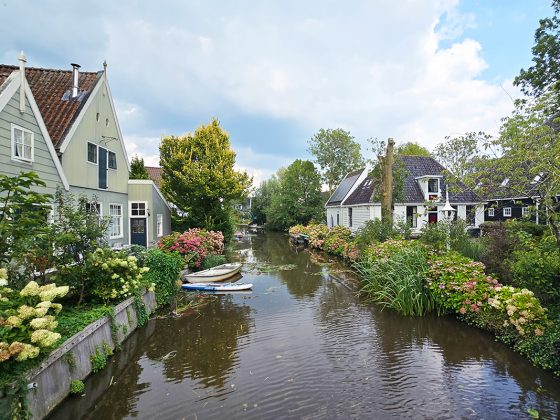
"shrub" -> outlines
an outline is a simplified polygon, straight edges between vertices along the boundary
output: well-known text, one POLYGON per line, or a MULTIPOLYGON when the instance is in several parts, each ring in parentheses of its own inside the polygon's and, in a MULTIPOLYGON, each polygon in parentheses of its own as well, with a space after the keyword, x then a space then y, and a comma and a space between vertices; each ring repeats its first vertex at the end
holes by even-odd
POLYGON ((54 331, 58 325, 55 316, 62 310, 62 305, 52 302, 57 298, 65 296, 68 292, 68 287, 51 284, 40 286, 32 280, 19 292, 8 287, 7 274, 6 269, 0 269, 0 363, 5 362, 11 359, 20 362, 37 357, 42 349, 50 348, 56 344, 60 338, 60 334, 54 331))
POLYGON ((138 266, 145 266, 145 262, 148 254, 148 251, 144 246, 133 244, 129 247, 124 249, 123 252, 126 256, 132 256, 136 257, 137 261, 138 266))
POLYGON ((212 268, 226 263, 227 261, 225 256, 221 255, 208 255, 204 260, 201 266, 203 270, 212 268))
POLYGON ((312 224, 307 227, 305 232, 301 232, 309 235, 309 245, 313 248, 319 249, 323 249, 325 244, 325 240, 330 233, 330 229, 324 224, 312 224))
POLYGON ((303 226, 305 225, 297 224, 299 225, 292 226, 289 230, 289 234, 293 235, 306 234, 307 234, 307 227, 303 226))
POLYGON ((389 239, 396 239, 402 236, 400 231, 394 227, 393 223, 386 219, 374 219, 366 222, 362 228, 360 228, 356 235, 356 245, 361 250, 372 244, 380 242, 384 242, 389 239))
POLYGON ((207 255, 215 255, 223 252, 223 246, 224 238, 221 232, 207 231, 202 229, 194 228, 186 231, 180 234, 176 233, 163 237, 158 243, 158 247, 165 251, 174 251, 183 256, 187 265, 192 268, 199 268, 207 255))
POLYGON ((515 344, 514 348, 520 353, 528 358, 533 364, 546 369, 550 369, 558 376, 560 376, 560 322, 557 321, 545 330, 543 335, 529 335, 524 338, 515 344))
POLYGON ((335 226, 328 231, 327 238, 325 239, 323 249, 328 252, 338 256, 345 257, 346 246, 350 239, 351 234, 351 230, 343 226, 335 226))
POLYGON ((509 264, 509 260, 515 247, 516 240, 514 236, 506 227, 506 224, 502 222, 486 222, 481 225, 481 234, 484 245, 484 250, 480 257, 480 261, 485 265, 488 272, 497 276, 502 282, 507 284, 511 282, 512 277, 510 271, 509 264))
POLYGON ((179 254, 175 252, 165 252, 158 249, 152 249, 147 252, 146 265, 150 270, 145 274, 146 281, 155 284, 156 298, 158 305, 164 305, 169 304, 176 295, 178 289, 177 282, 180 272, 183 268, 184 262, 183 257, 179 254))
POLYGON ((434 309, 434 303, 432 298, 425 287, 426 274, 429 268, 427 261, 427 252, 422 246, 417 245, 398 248, 393 248, 390 252, 384 253, 389 248, 384 248, 383 257, 364 259, 355 265, 365 284, 360 291, 371 300, 380 303, 385 307, 396 310, 404 315, 419 316, 434 309))
POLYGON ((70 394, 75 395, 81 395, 84 393, 85 389, 85 384, 80 380, 75 380, 71 382, 70 387, 70 394))

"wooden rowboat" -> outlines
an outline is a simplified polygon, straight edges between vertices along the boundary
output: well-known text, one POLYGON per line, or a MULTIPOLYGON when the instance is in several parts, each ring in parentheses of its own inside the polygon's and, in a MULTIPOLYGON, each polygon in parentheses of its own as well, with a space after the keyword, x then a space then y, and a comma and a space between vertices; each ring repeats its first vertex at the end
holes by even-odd
POLYGON ((182 288, 186 290, 206 291, 215 292, 230 292, 237 291, 248 290, 252 288, 252 283, 195 283, 187 284, 182 284, 182 288))
POLYGON ((185 277, 189 283, 204 283, 217 282, 225 280, 233 276, 241 271, 242 263, 228 263, 198 272, 186 275, 185 277))

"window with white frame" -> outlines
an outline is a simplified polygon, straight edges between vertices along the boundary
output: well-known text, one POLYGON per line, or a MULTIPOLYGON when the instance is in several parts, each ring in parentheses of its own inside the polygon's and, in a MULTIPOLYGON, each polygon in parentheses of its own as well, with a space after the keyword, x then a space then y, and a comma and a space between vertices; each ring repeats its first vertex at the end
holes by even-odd
POLYGON ((122 204, 110 204, 109 208, 110 222, 109 228, 110 234, 110 238, 118 238, 123 236, 123 219, 122 204))
POLYGON ((92 163, 97 164, 98 160, 98 146, 92 143, 87 142, 87 158, 88 162, 92 163))
POLYGON ((30 131, 18 126, 12 124, 12 134, 11 132, 12 140, 12 159, 28 162, 33 162, 34 158, 34 134, 30 131))
POLYGON ((158 237, 163 236, 163 215, 161 214, 157 214, 157 235, 158 237))
POLYGON ((511 207, 507 207, 503 208, 503 216, 506 217, 511 217, 512 213, 512 211, 511 207))
POLYGON ((117 169, 117 163, 116 156, 115 152, 108 151, 108 168, 111 169, 117 169))
POLYGON ((132 202, 131 205, 131 216, 135 216, 139 217, 146 216, 146 203, 140 202, 132 202))
POLYGON ((522 210, 522 217, 529 217, 529 207, 523 207, 522 210))
POLYGON ((488 208, 488 216, 490 217, 494 217, 495 213, 495 209, 493 208, 488 208))
POLYGON ((439 193, 439 179, 435 178, 433 178, 428 180, 428 192, 431 193, 439 193))

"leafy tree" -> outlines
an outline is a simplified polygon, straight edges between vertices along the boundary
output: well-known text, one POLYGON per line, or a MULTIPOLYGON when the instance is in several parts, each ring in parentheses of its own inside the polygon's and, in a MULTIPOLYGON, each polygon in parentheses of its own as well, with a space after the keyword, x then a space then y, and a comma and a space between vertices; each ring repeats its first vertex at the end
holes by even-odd
POLYGON ((130 168, 130 172, 129 179, 149 179, 149 175, 145 167, 143 158, 139 157, 136 154, 131 161, 130 168))
POLYGON ((560 0, 552 0, 552 6, 554 13, 553 17, 541 19, 538 27, 535 33, 535 44, 532 49, 533 56, 532 60, 534 64, 526 70, 521 68, 520 74, 514 79, 514 85, 521 86, 521 90, 528 95, 537 96, 541 95, 550 89, 558 91, 560 79, 560 0))
POLYGON ((349 132, 340 129, 321 129, 308 141, 309 151, 315 158, 315 160, 321 169, 323 182, 327 184, 328 188, 331 193, 347 174, 364 166, 364 161, 361 155, 360 146, 354 139, 349 132))
POLYGON ((321 179, 320 175, 315 168, 312 162, 297 159, 287 169, 281 169, 278 173, 279 186, 271 196, 270 205, 266 212, 267 222, 272 229, 285 230, 294 225, 299 224, 307 224, 312 220, 319 220, 323 218, 323 203, 321 195, 321 179))
MULTIPOLYGON (((369 174, 370 179, 372 180, 373 188, 372 198, 374 202, 381 202, 382 196, 382 185, 384 161, 387 149, 387 143, 384 141, 376 139, 368 139, 373 157, 367 161, 372 168, 369 174)), ((404 182, 407 176, 407 172, 401 159, 399 159, 399 155, 395 153, 392 169, 393 189, 393 193, 392 202, 401 202, 404 198, 404 182)))
POLYGON ((486 156, 482 153, 483 146, 491 137, 483 132, 467 132, 464 135, 452 138, 446 136, 446 141, 436 146, 434 153, 437 160, 456 178, 464 183, 469 184, 474 182, 474 179, 469 179, 469 177, 476 178, 477 168, 481 162, 486 156))
POLYGON ((251 214, 254 221, 258 224, 264 224, 267 220, 267 212, 269 211, 272 198, 278 191, 280 183, 277 176, 273 175, 270 179, 264 180, 256 190, 252 201, 251 214))
POLYGON ((429 150, 415 142, 407 142, 400 145, 396 147, 395 154, 398 156, 420 156, 431 157, 429 150))
POLYGON ((162 174, 161 190, 169 201, 175 204, 180 211, 187 214, 186 219, 188 226, 222 231, 227 239, 233 233, 232 212, 232 203, 247 196, 252 180, 246 173, 234 170, 235 153, 230 147, 229 135, 220 127, 218 120, 214 119, 209 125, 200 127, 192 134, 177 137, 173 136, 163 138, 160 147, 162 174))

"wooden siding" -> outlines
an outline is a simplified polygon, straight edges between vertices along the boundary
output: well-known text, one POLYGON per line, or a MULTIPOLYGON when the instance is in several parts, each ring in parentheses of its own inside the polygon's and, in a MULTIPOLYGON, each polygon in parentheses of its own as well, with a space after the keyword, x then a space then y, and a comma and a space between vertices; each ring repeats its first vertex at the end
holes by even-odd
POLYGON ((366 222, 370 219, 370 213, 369 206, 357 206, 352 208, 352 224, 351 231, 355 232, 364 226, 366 222))
MULTIPOLYGON (((484 207, 484 219, 487 221, 504 221, 514 219, 523 219, 533 221, 531 222, 536 222, 535 208, 535 204, 533 200, 529 198, 514 200, 507 200, 489 201, 484 207), (530 207, 531 216, 528 218, 523 218, 522 213, 522 207, 530 207), (504 216, 503 208, 511 208, 511 217, 504 216), (494 209, 494 216, 489 216, 488 210, 491 208, 494 209)), ((539 224, 543 224, 547 222, 544 214, 539 215, 539 224)))
POLYGON ((104 83, 100 87, 80 122, 62 157, 62 165, 69 184, 73 187, 80 187, 103 191, 98 188, 99 169, 97 164, 87 162, 87 146, 88 142, 98 145, 116 154, 117 164, 117 170, 107 169, 108 191, 127 193, 128 187, 128 170, 126 157, 120 144, 117 123, 113 115, 106 85, 102 79, 99 83, 104 83), (106 126, 106 119, 110 120, 106 126))
POLYGON ((19 100, 20 94, 18 89, 0 113, 0 173, 10 176, 15 176, 22 172, 27 172, 32 171, 38 174, 42 180, 46 183, 46 187, 35 187, 34 190, 38 192, 45 193, 54 194, 58 186, 63 189, 63 184, 52 157, 48 149, 36 118, 31 108, 28 98, 26 96, 26 111, 22 114, 19 110, 19 100), (15 124, 34 133, 34 161, 29 163, 12 160, 11 155, 11 124, 15 124))

